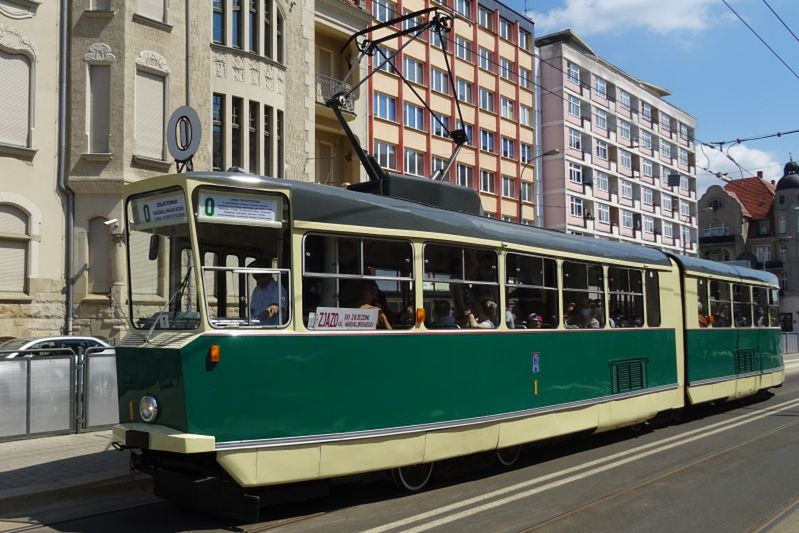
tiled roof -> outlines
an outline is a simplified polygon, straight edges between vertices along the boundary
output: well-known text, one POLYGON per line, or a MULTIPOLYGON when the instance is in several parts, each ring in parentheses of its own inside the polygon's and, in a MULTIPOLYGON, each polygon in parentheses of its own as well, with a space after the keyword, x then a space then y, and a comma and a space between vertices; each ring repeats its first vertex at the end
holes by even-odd
POLYGON ((757 177, 751 177, 731 181, 724 185, 724 188, 730 195, 735 197, 741 204, 744 210, 744 215, 756 219, 762 219, 771 217, 773 213, 773 204, 775 193, 775 185, 768 180, 757 177))

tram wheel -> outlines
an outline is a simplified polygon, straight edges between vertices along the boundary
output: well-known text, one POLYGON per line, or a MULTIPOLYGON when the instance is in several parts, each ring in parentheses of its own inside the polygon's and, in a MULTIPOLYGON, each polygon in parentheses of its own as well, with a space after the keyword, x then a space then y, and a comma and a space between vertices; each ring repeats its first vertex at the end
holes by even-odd
POLYGON ((672 422, 675 423, 681 423, 683 420, 684 415, 684 411, 681 407, 676 409, 672 409, 669 413, 672 422))
POLYGON ((410 492, 416 492, 422 490, 430 480, 433 470, 434 462, 426 463, 395 468, 391 471, 394 482, 398 488, 410 492))
POLYGON ((520 456, 522 447, 519 445, 507 447, 498 449, 497 448, 496 455, 497 460, 501 466, 505 467, 509 467, 516 463, 520 456))

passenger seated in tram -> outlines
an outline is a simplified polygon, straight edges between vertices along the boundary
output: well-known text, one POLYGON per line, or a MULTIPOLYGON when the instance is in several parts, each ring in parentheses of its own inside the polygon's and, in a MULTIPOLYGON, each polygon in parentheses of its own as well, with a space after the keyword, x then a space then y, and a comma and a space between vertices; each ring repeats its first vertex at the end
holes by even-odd
POLYGON ((482 299, 478 304, 473 313, 472 310, 467 310, 466 315, 468 322, 468 327, 473 328, 477 328, 492 329, 496 328, 496 317, 498 305, 493 300, 487 299, 482 299))
POLYGON ((566 307, 564 313, 564 326, 568 329, 576 329, 580 327, 580 316, 576 306, 576 302, 570 302, 566 307))
POLYGON ((586 302, 580 309, 580 323, 579 327, 583 329, 599 329, 600 325, 599 320, 596 318, 595 313, 596 308, 595 304, 590 304, 586 302))
POLYGON ((378 314, 377 329, 393 329, 386 314, 378 304, 378 289, 376 283, 370 280, 363 280, 359 285, 355 307, 363 309, 378 309, 378 314))
POLYGON ((543 324, 542 318, 540 314, 534 312, 529 314, 525 322, 527 329, 541 329, 543 324))
POLYGON ((766 327, 768 323, 768 320, 763 308, 759 306, 755 308, 756 312, 755 323, 756 327, 766 327))
POLYGON ((431 326, 433 328, 457 328, 458 325, 451 313, 451 306, 448 300, 439 299, 434 301, 433 308, 435 319, 431 326))
POLYGON ((709 323, 708 316, 704 314, 704 308, 701 299, 698 303, 698 321, 699 327, 704 328, 708 327, 709 323))
MULTIPOLYGON (((284 324, 288 321, 288 295, 285 288, 282 284, 275 281, 272 274, 264 273, 257 273, 252 275, 256 282, 250 301, 250 312, 251 320, 257 324, 270 326, 284 324)), ((269 268, 265 262, 256 260, 249 264, 248 268, 269 268)))
POLYGON ((729 310, 728 306, 724 305, 725 306, 717 307, 713 315, 713 319, 712 321, 713 327, 730 327, 731 324, 729 310))

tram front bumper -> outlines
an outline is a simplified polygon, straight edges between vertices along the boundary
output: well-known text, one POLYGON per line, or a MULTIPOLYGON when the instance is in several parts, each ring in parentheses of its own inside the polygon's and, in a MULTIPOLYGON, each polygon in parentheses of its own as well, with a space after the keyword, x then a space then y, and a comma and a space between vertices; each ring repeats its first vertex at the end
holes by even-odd
POLYGON ((183 433, 169 427, 159 425, 140 423, 126 423, 113 426, 113 443, 124 448, 132 448, 188 454, 215 452, 215 440, 213 436, 183 433))

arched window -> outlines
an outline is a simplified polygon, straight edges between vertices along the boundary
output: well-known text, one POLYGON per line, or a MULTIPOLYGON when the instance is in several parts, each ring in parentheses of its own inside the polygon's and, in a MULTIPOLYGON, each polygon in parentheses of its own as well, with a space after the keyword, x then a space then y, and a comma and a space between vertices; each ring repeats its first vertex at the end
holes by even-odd
POLYGON ((31 239, 28 214, 17 207, 9 204, 0 204, 0 292, 23 293, 27 290, 26 284, 28 275, 28 251, 31 239))
POLYGON ((89 249, 88 280, 88 289, 91 294, 107 294, 110 290, 111 285, 110 274, 110 259, 112 254, 111 239, 111 226, 106 224, 106 219, 102 217, 97 217, 90 220, 88 237, 89 249))
POLYGON ((30 147, 31 111, 31 60, 21 53, 11 53, 0 49, 0 92, 3 96, 0 100, 0 144, 4 144, 23 147, 30 147))

